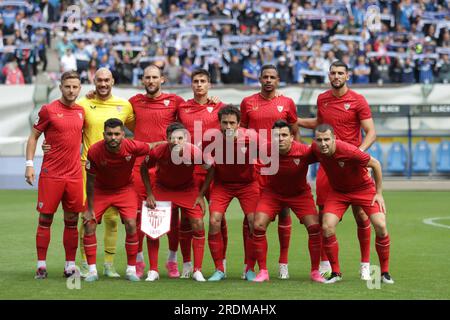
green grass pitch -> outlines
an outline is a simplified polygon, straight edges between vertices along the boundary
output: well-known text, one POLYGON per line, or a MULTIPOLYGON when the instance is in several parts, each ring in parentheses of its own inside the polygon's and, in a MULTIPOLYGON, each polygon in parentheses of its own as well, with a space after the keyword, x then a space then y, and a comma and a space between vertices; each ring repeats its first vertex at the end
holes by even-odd
MULTIPOLYGON (((168 279, 164 265, 167 253, 167 237, 162 238, 160 250, 160 280, 153 283, 143 282, 131 283, 122 279, 107 279, 100 275, 100 281, 93 283, 81 282, 81 290, 69 290, 63 277, 64 253, 62 242, 63 221, 61 211, 57 212, 52 229, 52 237, 47 260, 49 278, 43 281, 33 280, 36 265, 35 236, 38 215, 35 210, 37 193, 33 191, 0 191, 0 275, 0 299, 189 299, 348 299, 450 299, 450 285, 446 274, 450 265, 450 229, 426 225, 421 221, 426 218, 450 216, 450 198, 448 192, 384 192, 388 210, 388 226, 391 236, 391 273, 396 283, 390 286, 382 285, 381 289, 368 289, 366 283, 359 279, 359 248, 356 235, 356 226, 351 213, 347 212, 337 230, 343 276, 343 281, 334 285, 324 285, 313 283, 308 278, 309 264, 306 230, 293 215, 293 228, 289 258, 290 280, 277 280, 279 246, 277 236, 277 223, 270 224, 268 232, 269 249, 268 266, 271 277, 271 282, 259 284, 240 280, 243 256, 241 231, 242 213, 235 200, 227 213, 229 236, 227 261, 229 278, 219 283, 197 283, 191 279, 168 279)), ((116 268, 123 276, 125 267, 124 230, 120 227, 116 268)), ((213 264, 206 242, 203 269, 206 278, 213 273, 213 264)), ((99 227, 98 269, 102 273, 103 249, 103 227, 99 227)), ((378 260, 374 247, 374 233, 372 233, 372 244, 371 263, 378 265, 378 260)), ((442 224, 450 224, 450 220, 441 220, 442 224)), ((178 258, 181 266, 181 255, 179 251, 178 258)))

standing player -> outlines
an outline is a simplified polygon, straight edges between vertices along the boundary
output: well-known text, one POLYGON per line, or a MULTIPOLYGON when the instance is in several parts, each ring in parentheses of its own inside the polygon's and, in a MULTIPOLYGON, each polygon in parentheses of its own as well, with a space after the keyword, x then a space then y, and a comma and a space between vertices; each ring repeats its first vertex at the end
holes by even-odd
POLYGON ((309 162, 307 158, 309 147, 294 140, 294 133, 291 126, 285 120, 277 120, 273 127, 274 138, 279 145, 278 155, 279 168, 276 174, 267 176, 267 180, 260 196, 256 210, 253 233, 250 238, 250 251, 255 255, 259 265, 260 271, 253 281, 258 282, 269 281, 269 275, 266 264, 267 249, 266 229, 283 207, 288 207, 292 209, 301 222, 306 227, 309 237, 308 245, 311 262, 310 277, 312 281, 323 283, 325 279, 320 275, 319 270, 321 242, 321 230, 318 215, 310 187, 306 180, 309 162))
MULTIPOLYGON (((376 139, 376 135, 375 128, 370 109, 364 97, 349 89, 346 83, 349 79, 348 68, 346 64, 340 61, 336 61, 331 64, 329 71, 329 78, 332 88, 318 96, 317 103, 317 118, 302 119, 298 118, 298 124, 303 127, 313 129, 319 124, 324 123, 330 124, 335 130, 336 138, 356 146, 363 151, 366 151, 373 143, 376 139), (365 132, 365 138, 362 140, 361 127, 365 132)), ((358 228, 357 232, 360 245, 361 256, 360 275, 362 280, 370 280, 370 238, 371 234, 370 221, 367 216, 361 208, 357 206, 352 206, 353 214, 355 218, 358 228)), ((316 202, 319 207, 319 215, 323 214, 323 207, 329 191, 331 188, 323 169, 320 167, 317 174, 316 187, 317 198, 316 202)), ((325 274, 329 274, 331 268, 324 251, 322 251, 321 273, 325 274)))
MULTIPOLYGON (((218 114, 221 130, 214 141, 219 147, 211 152, 214 159, 214 182, 211 188, 209 208, 210 216, 209 225, 208 242, 216 270, 208 281, 219 281, 225 278, 223 259, 223 238, 221 234, 221 222, 232 199, 237 198, 244 213, 247 223, 244 230, 248 228, 249 232, 243 234, 244 242, 245 264, 249 265, 248 260, 247 241, 253 227, 253 220, 259 193, 259 186, 256 176, 254 161, 257 159, 250 159, 252 143, 254 146, 258 138, 256 132, 239 127, 241 116, 240 110, 230 104, 220 109, 218 114), (242 158, 246 161, 238 161, 242 158)), ((249 280, 255 277, 254 270, 246 269, 246 276, 249 280)))
POLYGON ((62 95, 60 99, 42 107, 27 142, 26 153, 26 170, 25 174, 26 182, 32 185, 35 179, 35 174, 33 166, 33 160, 39 136, 44 133, 46 141, 54 146, 50 152, 45 153, 41 170, 38 188, 38 202, 37 209, 40 214, 36 237, 36 244, 38 260, 35 279, 43 279, 47 278, 46 257, 50 239, 50 229, 54 215, 61 201, 64 212, 64 230, 63 241, 66 257, 66 262, 63 274, 68 277, 75 272, 75 261, 78 244, 78 213, 83 210, 83 193, 82 170, 79 156, 82 136, 82 131, 85 115, 83 108, 75 103, 81 89, 80 78, 76 71, 62 73, 60 88, 62 95))
POLYGON ((334 283, 342 279, 338 257, 339 246, 335 234, 337 225, 342 218, 349 205, 359 205, 367 213, 376 233, 376 249, 380 263, 382 279, 384 283, 393 284, 394 282, 389 273, 390 238, 386 226, 385 205, 382 193, 382 170, 379 162, 353 145, 336 139, 334 133, 333 127, 327 124, 321 124, 315 130, 315 142, 311 147, 313 154, 320 163, 328 177, 331 188, 326 199, 323 211, 324 212, 322 225, 323 233, 323 245, 332 267, 332 272, 326 283, 334 283), (375 183, 369 175, 367 167, 373 170, 375 183))
MULTIPOLYGON (((212 179, 212 170, 207 164, 204 168, 209 168, 210 173, 206 179, 200 191, 200 193, 193 181, 193 177, 195 164, 202 164, 203 162, 201 150, 193 144, 186 143, 187 137, 186 130, 182 124, 178 123, 173 123, 167 127, 167 137, 168 143, 159 146, 152 150, 141 166, 141 170, 142 180, 145 186, 147 195, 147 203, 150 208, 155 208, 156 204, 155 201, 171 201, 173 207, 180 208, 182 217, 188 219, 191 225, 193 232, 192 248, 194 253, 194 266, 193 279, 202 282, 206 281, 203 276, 201 270, 204 252, 205 233, 204 229, 203 218, 205 208, 203 197, 212 179), (153 187, 150 181, 148 169, 153 167, 157 167, 153 187), (177 164, 174 159, 178 157, 181 163, 177 164)), ((154 281, 159 279, 158 264, 158 250, 150 258, 150 268, 146 281, 154 281)))
MULTIPOLYGON (((244 98, 240 106, 242 117, 241 126, 245 128, 250 128, 256 130, 260 135, 262 129, 269 133, 266 137, 270 139, 270 131, 275 121, 280 119, 284 120, 292 127, 295 140, 300 141, 300 137, 298 135, 297 112, 295 104, 292 99, 276 94, 280 79, 276 67, 272 65, 266 65, 262 67, 259 79, 261 86, 261 91, 251 96, 244 98)), ((278 228, 278 232, 280 245, 279 268, 279 279, 289 279, 288 266, 288 254, 292 223, 288 208, 283 208, 279 215, 278 228)), ((258 174, 258 179, 262 189, 266 178, 258 174)), ((244 232, 248 234, 248 229, 246 229, 247 223, 244 223, 244 232)))
MULTIPOLYGON (((157 65, 150 65, 144 71, 142 82, 146 90, 146 94, 137 94, 129 99, 134 111, 136 120, 134 140, 150 143, 166 140, 166 129, 168 125, 176 121, 179 105, 185 101, 175 94, 161 92, 161 86, 164 82, 164 78, 161 70, 157 65)), ((146 199, 146 191, 141 179, 140 170, 140 166, 144 159, 144 156, 137 159, 133 172, 135 189, 138 195, 138 218, 139 250, 137 258, 137 273, 140 278, 143 275, 145 268, 144 256, 142 251, 144 235, 140 230, 141 207, 142 201, 146 199)), ((174 210, 172 214, 171 225, 171 230, 168 234, 169 246, 169 252, 166 266, 170 278, 178 278, 180 275, 178 269, 177 258, 178 240, 178 210, 174 210)), ((159 249, 159 239, 155 240, 147 237, 147 242, 149 257, 155 256, 159 249)))
POLYGON ((132 281, 139 281, 136 272, 136 258, 138 247, 138 237, 136 227, 137 202, 132 180, 132 171, 136 157, 147 155, 152 147, 142 142, 125 139, 123 122, 115 118, 107 120, 104 124, 104 141, 100 141, 91 146, 88 152, 86 164, 87 180, 86 184, 87 202, 87 210, 82 218, 85 230, 83 240, 90 271, 84 280, 90 282, 98 280, 96 265, 96 251, 97 247, 96 234, 96 226, 100 223, 105 212, 110 207, 116 207, 126 228, 126 235, 125 246, 127 254, 127 260, 126 279, 132 281))
MULTIPOLYGON (((83 167, 85 166, 88 150, 95 143, 103 139, 104 122, 108 119, 112 118, 116 118, 122 121, 132 130, 134 123, 134 117, 132 108, 129 102, 126 100, 112 95, 112 88, 114 81, 111 71, 105 68, 99 68, 96 73, 94 78, 95 90, 95 99, 82 98, 77 102, 84 108, 86 115, 86 119, 83 131, 83 150, 81 158, 83 167)), ((105 223, 104 240, 104 275, 115 278, 120 276, 115 270, 113 263, 116 250, 118 219, 118 212, 116 208, 110 207, 105 213, 103 219, 105 223)), ((83 257, 82 270, 82 275, 86 275, 87 271, 87 264, 84 252, 84 248, 81 244, 80 249, 83 257)), ((84 228, 80 229, 80 238, 83 236, 84 228)), ((85 170, 82 170, 84 179, 86 182, 86 175, 85 170)))
MULTIPOLYGON (((215 103, 208 98, 208 91, 211 87, 209 71, 202 69, 195 69, 191 75, 192 84, 191 86, 194 97, 181 104, 178 113, 178 119, 183 124, 190 135, 192 144, 194 144, 202 149, 202 139, 203 135, 207 130, 214 129, 221 129, 218 120, 218 112, 224 104, 220 102, 215 103)), ((189 221, 182 219, 180 226, 180 247, 183 257, 183 269, 180 278, 189 278, 192 271, 192 266, 190 258, 191 255, 190 250, 191 246, 192 232, 189 221)), ((194 181, 199 190, 202 186, 205 180, 207 171, 200 166, 196 166, 194 172, 194 181)), ((226 269, 226 254, 228 239, 227 226, 225 217, 222 218, 221 231, 223 242, 224 269, 226 269)), ((209 188, 205 195, 209 201, 209 188)))

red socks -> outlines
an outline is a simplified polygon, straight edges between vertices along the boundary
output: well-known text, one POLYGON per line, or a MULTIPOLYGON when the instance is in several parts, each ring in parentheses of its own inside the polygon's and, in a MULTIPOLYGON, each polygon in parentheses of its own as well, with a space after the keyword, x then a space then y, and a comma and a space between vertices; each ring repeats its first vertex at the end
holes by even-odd
POLYGON ((77 227, 78 223, 78 220, 64 220, 64 226, 65 224, 63 235, 63 244, 65 249, 66 261, 75 261, 76 257, 76 253, 78 246, 78 231, 77 227))
POLYGON ((223 240, 222 236, 220 232, 219 232, 215 234, 208 234, 208 244, 210 249, 211 255, 215 265, 216 270, 220 270, 220 271, 224 272, 223 259, 223 240))
POLYGON ((205 232, 206 231, 203 230, 199 231, 193 231, 192 242, 194 257, 194 272, 198 270, 201 270, 203 260, 204 252, 205 236, 205 232))
POLYGON ((158 272, 158 261, 159 243, 159 239, 153 239, 149 237, 147 237, 147 246, 149 258, 150 266, 150 270, 153 270, 158 272))
POLYGON ((280 250, 279 263, 287 264, 288 262, 288 253, 291 234, 291 229, 292 221, 290 215, 282 216, 280 213, 279 217, 278 226, 278 234, 280 246, 280 250))
POLYGON ((247 264, 248 264, 247 258, 248 254, 247 249, 248 246, 247 242, 249 238, 250 234, 250 228, 249 230, 248 220, 246 216, 245 215, 243 222, 243 235, 244 253, 244 263, 247 264))
POLYGON ((389 272, 389 264, 390 242, 390 238, 387 234, 384 238, 376 237, 376 245, 375 243, 377 253, 379 258, 381 270, 381 273, 388 272, 389 272))
POLYGON ((176 209, 172 209, 171 224, 171 228, 167 235, 168 237, 169 246, 169 250, 172 251, 176 252, 178 250, 179 236, 179 212, 177 207, 176 209))
POLYGON ((84 234, 83 241, 86 257, 87 259, 87 263, 90 265, 96 264, 96 260, 97 246, 96 234, 95 233, 91 235, 84 234))
POLYGON ((223 259, 227 258, 226 257, 226 255, 228 240, 227 221, 226 222, 225 215, 223 215, 221 223, 221 232, 223 244, 223 259))
POLYGON ((361 262, 364 263, 369 263, 370 261, 370 252, 371 230, 371 224, 369 219, 366 220, 358 223, 358 225, 357 232, 360 246, 361 258, 361 262))
POLYGON ((137 232, 133 234, 126 234, 125 246, 127 255, 127 264, 130 266, 135 266, 136 264, 136 256, 138 252, 138 245, 139 241, 138 240, 138 236, 137 232))
POLYGON ((311 271, 317 270, 319 269, 320 259, 321 245, 322 243, 321 228, 319 224, 313 224, 315 225, 310 225, 307 229, 309 237, 308 244, 309 251, 310 255, 311 265, 311 271))
MULTIPOLYGON (((39 218, 39 223, 37 228, 36 237, 36 244, 38 260, 46 260, 46 257, 49 244, 50 240, 50 229, 52 222, 52 220, 44 219, 39 218)), ((76 259, 72 260, 73 261, 76 259)))
POLYGON ((333 235, 327 238, 323 235, 323 248, 325 251, 327 255, 332 268, 332 272, 339 273, 340 273, 340 268, 339 261, 338 257, 339 249, 338 243, 335 235, 333 235))
POLYGON ((180 245, 180 249, 183 257, 183 261, 184 263, 192 261, 191 260, 191 253, 192 233, 192 229, 189 221, 187 218, 181 220, 179 235, 180 245))
POLYGON ((253 235, 252 234, 254 253, 259 266, 259 270, 267 270, 266 260, 267 258, 267 251, 268 247, 267 243, 266 232, 265 230, 255 229, 253 235))

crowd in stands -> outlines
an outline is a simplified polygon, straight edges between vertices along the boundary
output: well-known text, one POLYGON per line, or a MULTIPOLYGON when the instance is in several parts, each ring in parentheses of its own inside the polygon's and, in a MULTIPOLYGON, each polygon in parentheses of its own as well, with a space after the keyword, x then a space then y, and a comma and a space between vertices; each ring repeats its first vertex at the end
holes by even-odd
POLYGON ((234 0, 179 1, 161 0, 80 0, 76 1, 54 0, 2 1, 0 5, 0 82, 9 84, 31 83, 37 72, 47 68, 47 53, 52 36, 58 36, 56 47, 60 60, 60 72, 77 69, 86 83, 92 83, 95 70, 99 67, 107 67, 112 71, 117 83, 139 85, 143 69, 152 62, 163 68, 168 85, 189 85, 192 70, 199 67, 210 70, 212 83, 258 85, 257 77, 262 64, 273 64, 277 65, 282 84, 309 83, 323 83, 328 81, 326 75, 330 64, 337 58, 347 63, 351 71, 350 83, 360 84, 417 83, 450 83, 450 13, 449 2, 445 0, 330 0, 266 1, 234 0))

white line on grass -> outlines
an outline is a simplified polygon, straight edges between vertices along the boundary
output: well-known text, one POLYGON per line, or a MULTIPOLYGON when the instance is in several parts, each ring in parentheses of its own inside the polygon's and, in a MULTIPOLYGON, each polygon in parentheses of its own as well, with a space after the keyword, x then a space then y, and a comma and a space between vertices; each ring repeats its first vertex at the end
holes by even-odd
POLYGON ((437 223, 433 221, 437 220, 450 219, 450 217, 433 217, 435 218, 431 218, 425 219, 424 218, 423 223, 437 227, 447 228, 450 229, 450 226, 448 225, 437 223))

